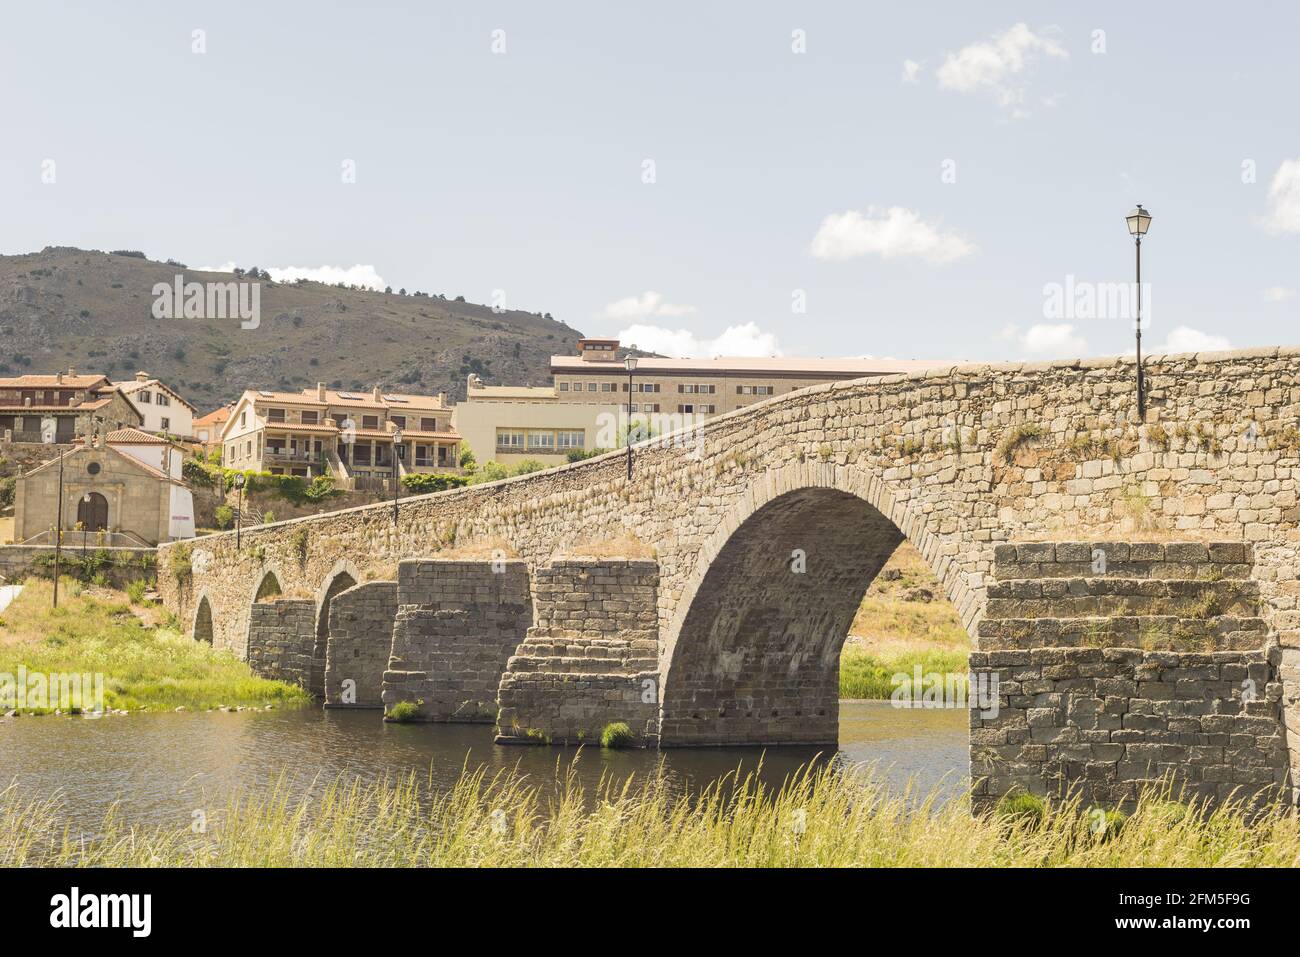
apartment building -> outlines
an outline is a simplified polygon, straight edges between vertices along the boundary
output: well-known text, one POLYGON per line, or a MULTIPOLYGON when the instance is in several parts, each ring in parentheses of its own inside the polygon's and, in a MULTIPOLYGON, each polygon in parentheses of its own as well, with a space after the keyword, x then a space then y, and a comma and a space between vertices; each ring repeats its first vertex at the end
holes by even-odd
MULTIPOLYGON (((775 395, 827 382, 923 370, 954 363, 934 360, 887 360, 860 358, 755 358, 723 357, 699 359, 639 358, 632 378, 631 409, 632 413, 710 415, 729 412, 775 395)), ((586 338, 579 341, 577 356, 552 356, 551 367, 556 393, 561 401, 592 404, 629 403, 628 373, 619 355, 620 343, 617 339, 586 338)))
POLYGON ((528 459, 535 459, 549 466, 563 463, 573 451, 589 452, 599 448, 611 448, 617 445, 619 407, 617 403, 574 402, 560 397, 553 386, 539 387, 486 386, 477 374, 468 376, 466 399, 456 405, 453 411, 453 426, 479 462, 494 461, 509 466, 528 459))
POLYGON ((143 430, 152 433, 163 433, 187 439, 194 438, 194 416, 198 410, 177 392, 157 379, 149 377, 145 371, 136 372, 133 381, 118 383, 118 388, 134 402, 143 416, 143 430))
POLYGON ((0 379, 0 439, 23 443, 40 443, 47 440, 63 444, 70 443, 76 437, 126 428, 138 428, 144 424, 144 418, 138 407, 104 375, 78 374, 74 368, 50 375, 27 375, 0 379))
POLYGON ((394 470, 394 454, 398 476, 411 472, 458 472, 461 437, 451 426, 452 412, 443 395, 427 396, 383 392, 378 386, 368 392, 335 391, 319 383, 315 389, 305 389, 300 393, 249 389, 237 400, 222 431, 223 463, 230 468, 309 477, 332 475, 341 488, 388 489, 394 470))

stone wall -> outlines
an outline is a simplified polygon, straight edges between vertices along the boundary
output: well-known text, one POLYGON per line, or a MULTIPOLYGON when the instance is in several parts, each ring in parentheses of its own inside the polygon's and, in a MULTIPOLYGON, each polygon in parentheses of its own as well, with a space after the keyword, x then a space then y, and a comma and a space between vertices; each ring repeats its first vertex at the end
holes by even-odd
MULTIPOLYGON (((61 574, 103 574, 111 586, 124 589, 130 582, 142 579, 153 585, 156 573, 156 550, 152 548, 95 547, 93 534, 89 537, 90 545, 82 552, 79 533, 65 533, 65 542, 62 551, 63 569, 61 574)), ((0 579, 12 580, 29 575, 51 577, 55 549, 51 546, 15 546, 0 546, 0 579)))
POLYGON ((376 581, 353 586, 334 596, 329 602, 324 681, 324 706, 331 708, 382 708, 382 683, 391 652, 393 624, 397 611, 397 582, 376 581))
POLYGON ((315 603, 309 599, 282 599, 275 601, 257 603, 251 606, 247 639, 247 659, 254 673, 262 677, 276 679, 308 688, 312 664, 312 653, 315 636, 315 603))
POLYGON ((498 743, 597 743, 606 724, 625 721, 637 745, 656 744, 658 739, 657 615, 658 565, 652 560, 618 559, 574 559, 557 561, 536 571, 534 589, 537 623, 509 662, 499 688, 498 743))
POLYGON ((1135 801, 1141 788, 1169 778, 1185 797, 1219 801, 1234 795, 1262 803, 1282 796, 1287 774, 1287 750, 1280 719, 1281 684, 1276 680, 1276 651, 1232 651, 1207 653, 1153 652, 1127 648, 1037 648, 1028 650, 976 652, 969 659, 973 682, 997 680, 996 717, 971 708, 971 769, 976 807, 984 807, 1012 790, 1041 795, 1079 794, 1086 803, 1125 804, 1135 801))
POLYGON ((984 618, 979 625, 981 651, 971 654, 971 769, 977 806, 987 804, 1012 791, 1059 795, 1078 791, 1086 802, 1132 803, 1142 787, 1168 778, 1189 797, 1219 801, 1233 794, 1259 801, 1277 797, 1287 776, 1288 758, 1282 711, 1281 652, 1260 615, 1259 583, 1251 579, 1253 548, 1245 542, 1144 542, 1098 541, 999 545, 984 618))
POLYGON ((401 700, 418 705, 418 720, 453 722, 493 722, 497 713, 497 690, 508 660, 532 623, 533 608, 526 563, 503 560, 407 560, 399 564, 396 598, 396 619, 392 626, 391 658, 382 677, 384 707, 389 710, 401 700))

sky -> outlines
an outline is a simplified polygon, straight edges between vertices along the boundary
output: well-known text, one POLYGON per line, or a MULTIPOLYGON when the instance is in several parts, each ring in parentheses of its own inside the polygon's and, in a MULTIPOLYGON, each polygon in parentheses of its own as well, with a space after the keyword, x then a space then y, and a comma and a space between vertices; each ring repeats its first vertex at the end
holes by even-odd
POLYGON ((1154 217, 1142 249, 1145 353, 1300 343, 1300 57, 1300 4, 1268 3, 1213 8, 1191 3, 563 3, 222 3, 38 3, 7 8, 0 40, 0 254, 31 252, 48 245, 143 250, 152 258, 405 288, 550 314, 578 329, 670 355, 765 355, 972 359, 1066 358, 1131 352, 1134 246, 1123 217, 1139 201, 1154 217))

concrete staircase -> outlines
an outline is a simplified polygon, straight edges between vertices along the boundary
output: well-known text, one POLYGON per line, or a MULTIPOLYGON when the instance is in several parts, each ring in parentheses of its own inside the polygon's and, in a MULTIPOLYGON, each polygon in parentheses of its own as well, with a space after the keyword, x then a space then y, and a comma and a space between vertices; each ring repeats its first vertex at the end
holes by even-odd
POLYGON ((1241 542, 1109 542, 1010 543, 995 549, 995 581, 988 586, 985 614, 977 629, 980 648, 1015 649, 1081 647, 1121 647, 1157 651, 1253 650, 1263 647, 1270 630, 1261 613, 1259 583, 1250 577, 1254 559, 1252 546, 1241 542))

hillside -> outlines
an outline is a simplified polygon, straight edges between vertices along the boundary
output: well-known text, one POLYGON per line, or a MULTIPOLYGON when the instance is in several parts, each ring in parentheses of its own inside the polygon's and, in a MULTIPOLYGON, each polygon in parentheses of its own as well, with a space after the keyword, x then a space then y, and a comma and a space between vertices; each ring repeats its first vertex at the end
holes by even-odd
POLYGON ((549 382, 549 356, 571 352, 581 333, 557 321, 517 310, 495 315, 488 306, 453 301, 456 290, 444 290, 449 299, 340 288, 317 283, 281 284, 261 279, 260 327, 242 330, 238 319, 154 319, 154 284, 171 283, 179 272, 188 281, 233 282, 237 277, 224 273, 202 272, 134 256, 49 246, 39 253, 0 257, 0 376, 73 368, 125 380, 141 369, 178 389, 203 413, 237 397, 244 388, 295 390, 321 382, 358 391, 379 384, 388 389, 430 394, 445 390, 452 399, 464 398, 466 375, 477 371, 488 384, 549 382))

